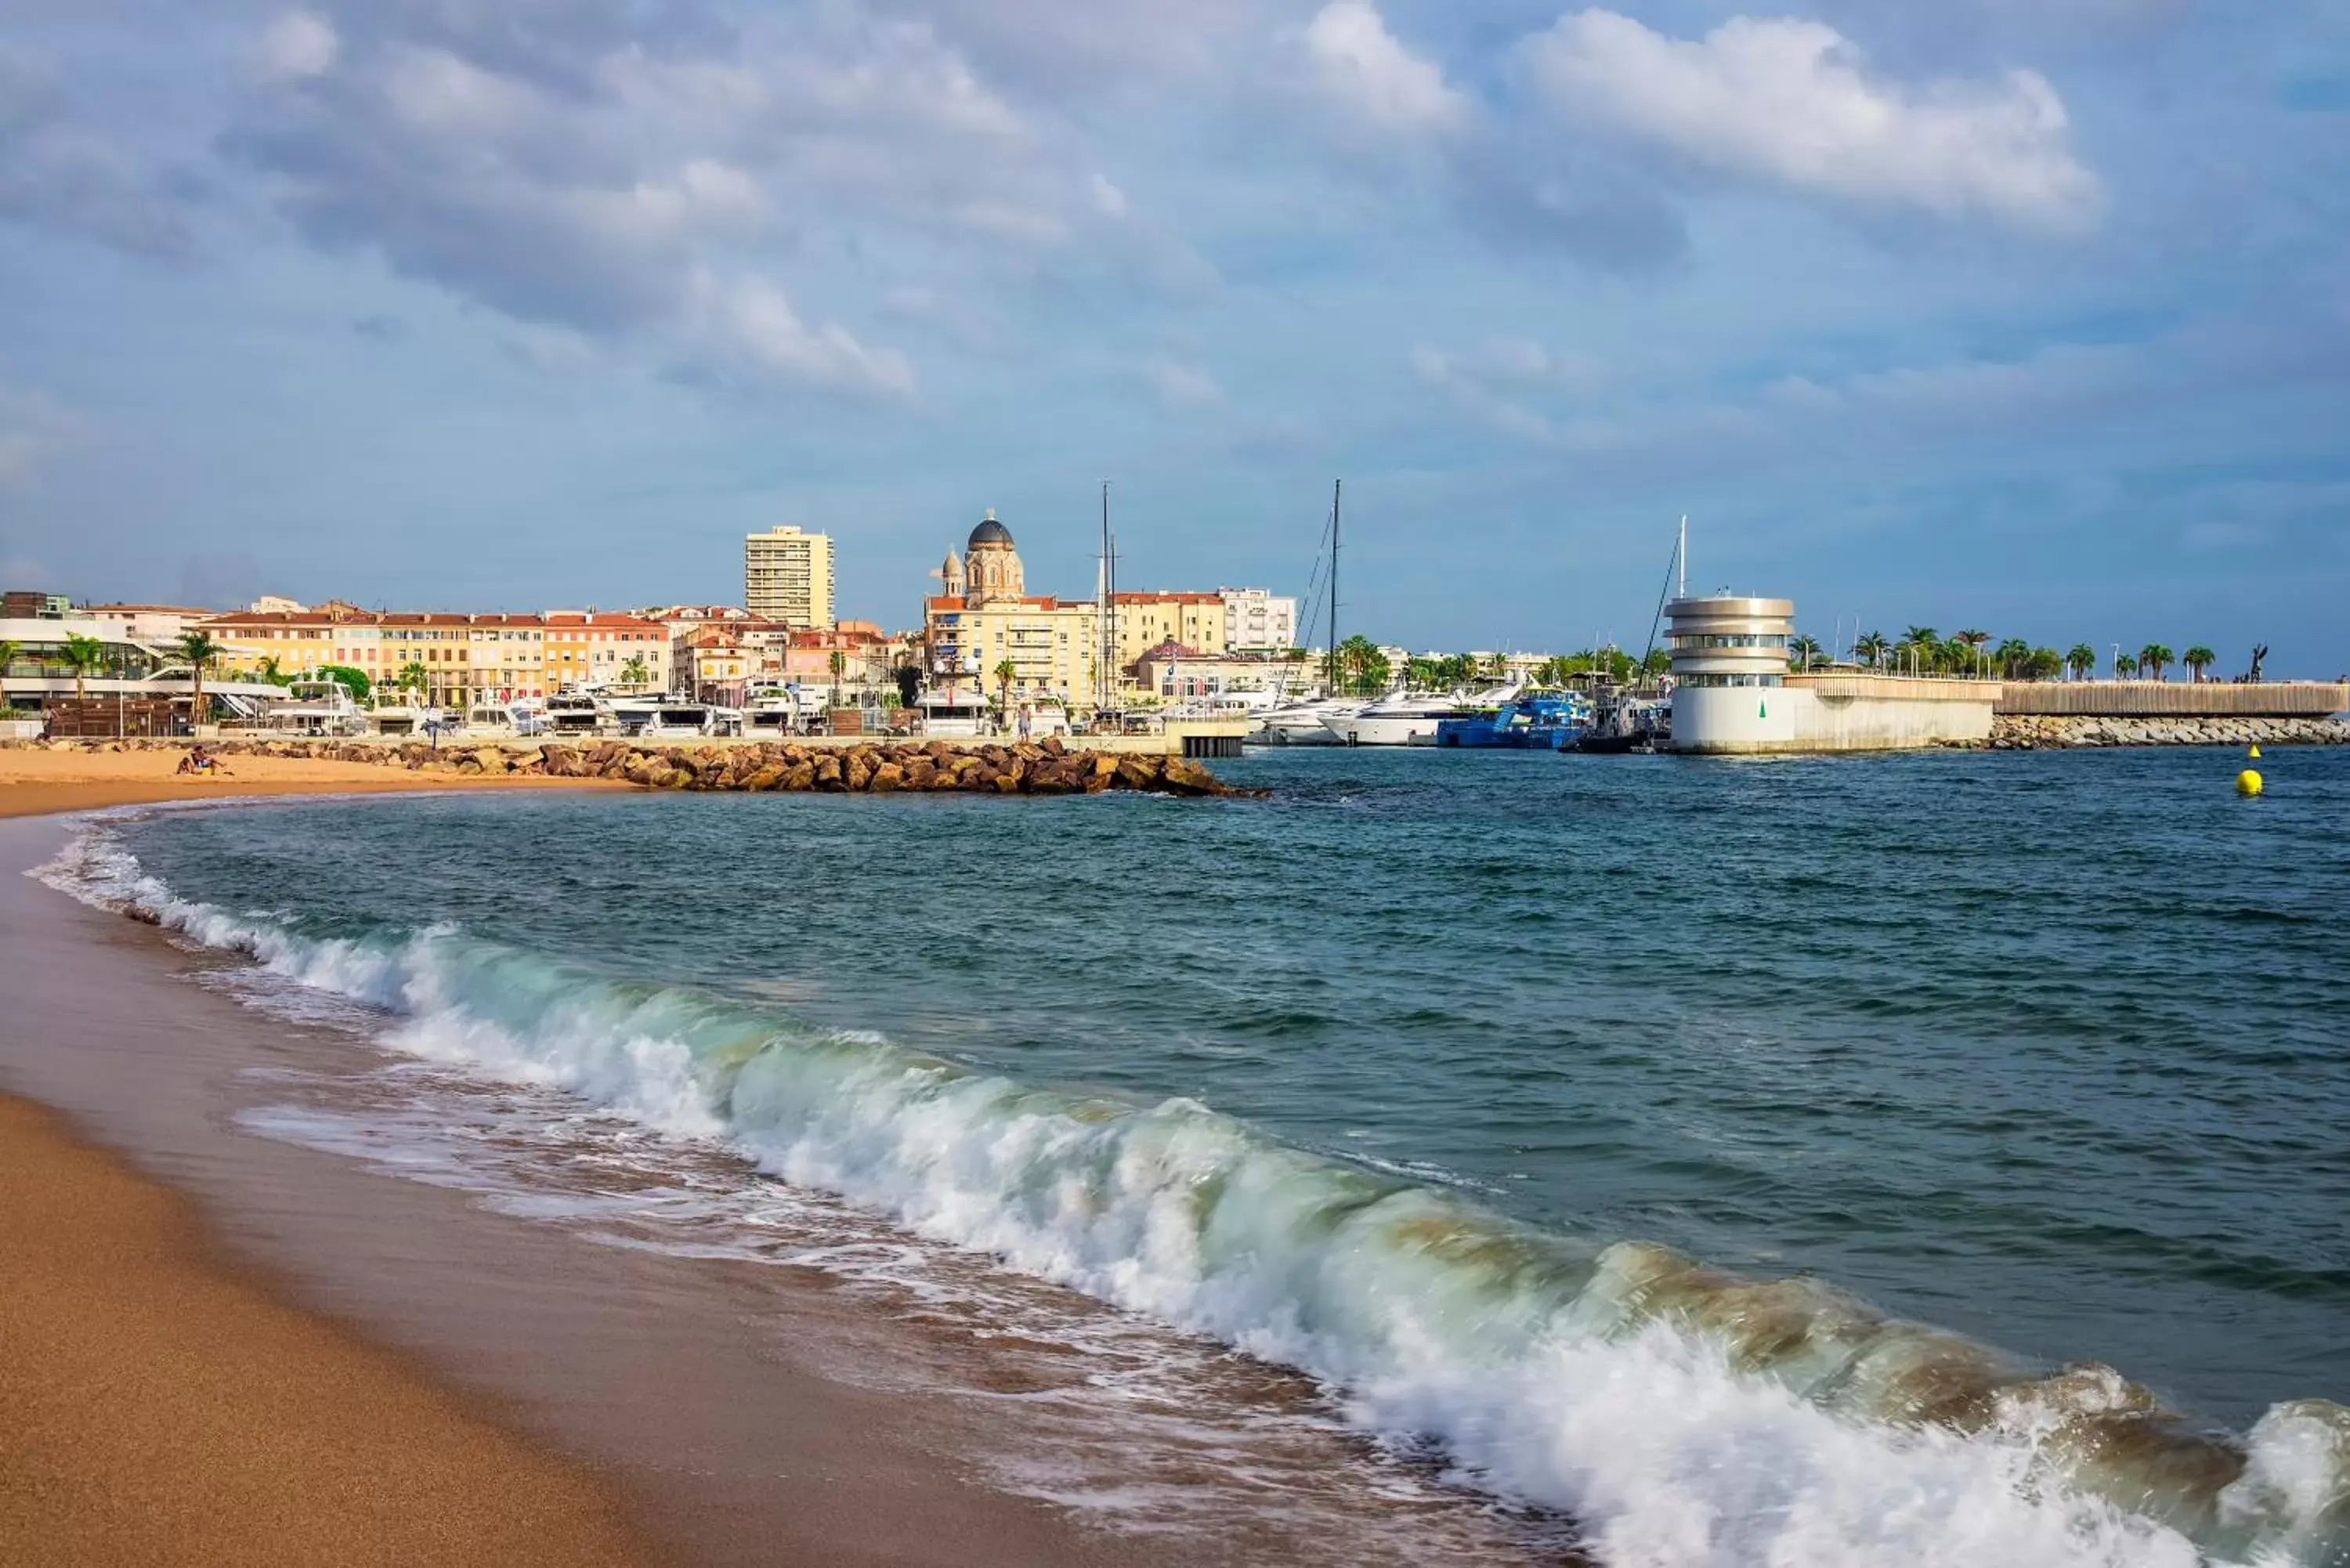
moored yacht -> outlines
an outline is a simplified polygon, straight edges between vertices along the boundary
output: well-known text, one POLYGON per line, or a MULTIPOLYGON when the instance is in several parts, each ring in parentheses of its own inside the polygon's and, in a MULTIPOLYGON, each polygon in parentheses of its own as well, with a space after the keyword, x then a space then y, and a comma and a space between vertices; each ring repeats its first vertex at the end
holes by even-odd
POLYGON ((546 699, 546 713, 548 727, 555 734, 566 736, 580 736, 595 733, 606 726, 606 709, 594 695, 577 691, 562 691, 546 699))
POLYGON ((1463 705, 1454 698, 1398 692, 1348 712, 1327 714, 1322 722, 1336 740, 1349 745, 1434 746, 1440 722, 1461 714, 1463 705))
POLYGON ((716 711, 707 705, 686 699, 663 696, 621 698, 613 703, 612 713, 621 735, 634 738, 655 739, 690 738, 718 732, 716 711))
POLYGON ((286 700, 266 711, 263 721, 272 729, 307 735, 348 737, 367 733, 367 717, 345 684, 331 679, 305 679, 293 681, 286 689, 286 700))
POLYGON ((1339 743, 1340 738, 1325 722, 1331 717, 1358 711, 1362 703, 1338 699, 1322 699, 1278 705, 1263 711, 1246 738, 1249 742, 1270 745, 1332 745, 1339 743))

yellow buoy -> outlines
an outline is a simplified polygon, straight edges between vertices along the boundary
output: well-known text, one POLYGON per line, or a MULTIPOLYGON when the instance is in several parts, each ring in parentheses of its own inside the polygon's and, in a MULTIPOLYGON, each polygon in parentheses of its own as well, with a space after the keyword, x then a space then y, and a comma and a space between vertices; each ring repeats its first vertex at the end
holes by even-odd
POLYGON ((2262 793, 2263 785, 2262 775, 2257 770, 2245 769, 2237 775, 2235 785, 2238 794, 2247 797, 2257 796, 2262 793))
POLYGON ((2261 755, 2260 748, 2255 744, 2251 746, 2247 755, 2251 759, 2258 759, 2261 755))

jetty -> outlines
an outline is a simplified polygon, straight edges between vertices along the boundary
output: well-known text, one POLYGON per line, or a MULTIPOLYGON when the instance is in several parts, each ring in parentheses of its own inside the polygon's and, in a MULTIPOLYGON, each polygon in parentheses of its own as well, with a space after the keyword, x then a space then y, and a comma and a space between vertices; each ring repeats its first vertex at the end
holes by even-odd
MULTIPOLYGON (((503 741, 435 745, 417 741, 235 739, 202 742, 212 754, 231 759, 244 755, 366 763, 428 774, 521 776, 623 782, 653 790, 756 793, 951 793, 1042 795, 1132 791, 1186 796, 1252 796, 1264 793, 1231 785, 1192 759, 1159 749, 1072 744, 1055 737, 1029 743, 969 740, 891 742, 836 738, 782 741, 710 740, 688 743, 649 743, 613 739, 568 742, 503 741)), ((30 742, 51 750, 98 753, 187 750, 190 741, 130 739, 30 742)))

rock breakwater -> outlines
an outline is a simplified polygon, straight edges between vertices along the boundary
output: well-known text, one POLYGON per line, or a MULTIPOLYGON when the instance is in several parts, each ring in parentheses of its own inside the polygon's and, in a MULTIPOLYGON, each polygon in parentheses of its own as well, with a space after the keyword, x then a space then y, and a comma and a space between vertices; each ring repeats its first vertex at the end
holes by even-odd
POLYGON ((2113 717, 2004 714, 1995 715, 1989 741, 1957 743, 1975 749, 2017 750, 2168 745, 2271 746, 2302 744, 2350 744, 2350 724, 2337 719, 2192 717, 2113 717))
MULTIPOLYGON (((224 758, 251 755, 365 763, 458 776, 521 775, 624 782, 650 789, 764 793, 970 793, 1036 795, 1141 791, 1188 796, 1239 796, 1263 794, 1229 785, 1198 763, 1173 756, 1099 752, 1065 745, 1056 736, 1037 743, 956 745, 943 741, 812 746, 779 742, 649 745, 618 740, 432 744, 357 740, 227 739, 206 743, 208 751, 224 758)), ((185 750, 187 742, 128 739, 36 742, 49 750, 90 753, 185 750)))

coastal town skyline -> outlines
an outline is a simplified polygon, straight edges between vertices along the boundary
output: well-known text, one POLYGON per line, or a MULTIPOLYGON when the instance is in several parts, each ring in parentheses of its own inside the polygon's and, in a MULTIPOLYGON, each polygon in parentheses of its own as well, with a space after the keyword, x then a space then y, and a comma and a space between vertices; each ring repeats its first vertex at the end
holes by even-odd
POLYGON ((2264 7, 2254 21, 2162 4, 1971 5, 1952 15, 1848 0, 1734 22, 1726 4, 1463 15, 1421 2, 1232 3, 1180 21, 1146 8, 839 7, 819 18, 711 6, 696 27, 659 13, 534 5, 526 26, 463 5, 29 8, 7 44, 12 182, 0 204, 0 275, 18 307, 0 327, 0 579, 87 596, 222 604, 344 592, 358 566, 394 604, 619 603, 650 559, 677 599, 728 598, 733 537, 794 521, 842 539, 842 613, 891 621, 939 534, 991 505, 1020 530, 1041 586, 1074 594, 1089 582, 1097 483, 1113 478, 1122 545, 1139 579, 1297 582, 1312 559, 1330 476, 1348 478, 1351 618, 1416 646, 1580 645, 1646 616, 1674 517, 1693 516, 1704 584, 1794 595, 1811 615, 2030 627, 2103 644, 2167 626, 2326 673, 2348 659, 2327 589, 2345 573, 2344 220, 2332 168, 2350 67, 2338 21, 2310 3, 2264 7))

